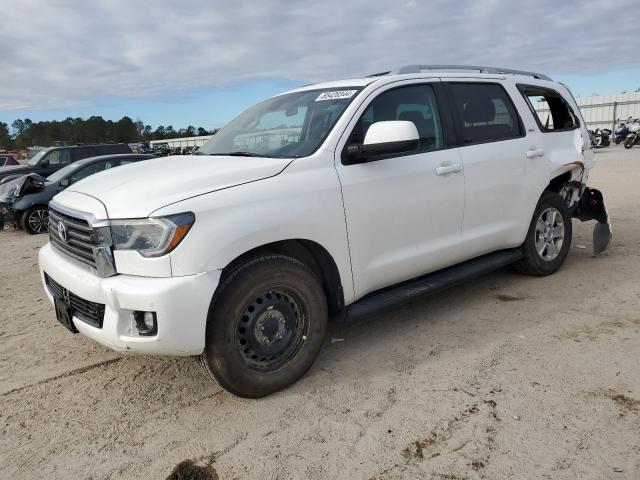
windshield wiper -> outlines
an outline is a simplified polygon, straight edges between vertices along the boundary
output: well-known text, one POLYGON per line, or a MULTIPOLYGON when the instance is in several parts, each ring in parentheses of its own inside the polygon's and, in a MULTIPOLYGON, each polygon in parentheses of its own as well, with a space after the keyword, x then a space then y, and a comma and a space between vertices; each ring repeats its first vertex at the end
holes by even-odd
POLYGON ((233 151, 235 152, 218 153, 212 154, 210 155, 221 156, 233 156, 252 157, 261 157, 264 155, 257 154, 252 152, 238 151, 233 151))

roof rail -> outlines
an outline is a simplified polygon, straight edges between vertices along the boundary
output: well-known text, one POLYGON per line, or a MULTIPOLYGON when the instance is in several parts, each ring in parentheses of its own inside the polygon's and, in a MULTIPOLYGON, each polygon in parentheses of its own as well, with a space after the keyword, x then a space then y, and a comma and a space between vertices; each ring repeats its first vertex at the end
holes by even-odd
POLYGON ((504 68, 481 66, 455 65, 417 65, 409 65, 399 68, 395 73, 399 74, 420 73, 425 70, 438 71, 467 70, 477 71, 481 73, 496 74, 510 74, 530 76, 537 79, 546 80, 551 80, 551 78, 544 74, 533 72, 510 69, 504 68))

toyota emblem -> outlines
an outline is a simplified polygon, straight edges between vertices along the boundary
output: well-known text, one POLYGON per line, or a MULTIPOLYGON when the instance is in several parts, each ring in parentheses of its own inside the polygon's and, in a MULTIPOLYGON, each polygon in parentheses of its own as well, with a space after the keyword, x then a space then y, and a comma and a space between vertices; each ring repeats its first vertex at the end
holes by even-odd
POLYGON ((59 222, 58 225, 58 235, 61 241, 65 242, 66 244, 67 240, 67 232, 65 224, 63 222, 59 222))

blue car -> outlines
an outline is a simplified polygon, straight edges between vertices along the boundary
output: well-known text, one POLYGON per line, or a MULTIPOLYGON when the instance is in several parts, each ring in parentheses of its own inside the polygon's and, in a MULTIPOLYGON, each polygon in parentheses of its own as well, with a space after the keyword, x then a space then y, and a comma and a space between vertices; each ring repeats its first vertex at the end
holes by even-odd
POLYGON ((154 155, 146 154, 117 154, 92 157, 75 162, 57 171, 46 178, 34 173, 26 175, 0 185, 0 218, 0 225, 11 220, 17 228, 21 228, 31 234, 47 233, 48 229, 48 203, 55 195, 69 186, 93 174, 112 168, 147 159, 154 158, 154 155))

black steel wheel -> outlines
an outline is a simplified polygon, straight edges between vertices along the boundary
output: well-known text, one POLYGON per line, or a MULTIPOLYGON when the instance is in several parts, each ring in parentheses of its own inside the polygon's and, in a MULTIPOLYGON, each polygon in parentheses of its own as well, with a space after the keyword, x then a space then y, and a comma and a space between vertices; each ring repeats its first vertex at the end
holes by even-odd
POLYGON ((223 387, 235 395, 250 398, 258 398, 282 389, 297 381, 312 365, 320 350, 325 336, 327 321, 327 304, 320 280, 307 266, 295 259, 281 255, 267 255, 249 260, 225 275, 214 296, 209 311, 206 334, 205 349, 201 357, 201 362, 207 372, 223 387))
POLYGON ((299 298, 299 293, 283 289, 275 289, 260 294, 248 304, 245 308, 237 328, 236 345, 250 368, 266 372, 276 370, 284 364, 298 352, 307 336, 309 326, 308 315, 304 308, 305 302, 299 298))

